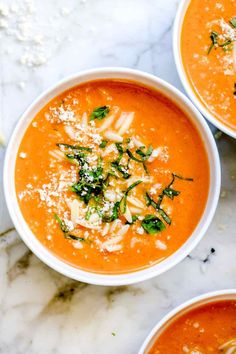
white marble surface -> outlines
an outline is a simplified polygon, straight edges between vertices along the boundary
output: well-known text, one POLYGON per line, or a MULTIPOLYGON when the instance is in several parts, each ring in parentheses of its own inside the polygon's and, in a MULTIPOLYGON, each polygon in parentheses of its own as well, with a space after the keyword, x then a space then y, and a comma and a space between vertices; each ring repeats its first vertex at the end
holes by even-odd
MULTIPOLYGON (((236 221, 235 217, 236 179, 236 142, 224 135, 218 142, 221 156, 223 175, 222 194, 215 218, 204 239, 190 256, 173 269, 155 279, 132 286, 117 288, 111 288, 92 286, 72 281, 51 270, 31 254, 15 232, 6 208, 1 184, 0 216, 0 354, 7 354, 132 354, 137 353, 141 343, 154 324, 168 311, 185 300, 210 290, 236 287, 236 221), (215 248, 215 253, 211 254, 211 248, 215 248)), ((22 112, 40 92, 68 74, 82 69, 103 66, 124 66, 138 68, 162 77, 181 89, 174 63, 171 45, 171 29, 178 2, 177 0, 42 0, 0 0, 0 12, 9 16, 0 16, 0 112, 0 128, 4 133, 7 142, 14 127, 22 112), (2 4, 13 7, 9 15, 2 4), (16 7, 17 3, 22 7, 28 7, 27 11, 16 7), (35 13, 32 4, 37 8, 35 13)), ((0 147, 1 170, 2 170, 5 148, 0 147)))

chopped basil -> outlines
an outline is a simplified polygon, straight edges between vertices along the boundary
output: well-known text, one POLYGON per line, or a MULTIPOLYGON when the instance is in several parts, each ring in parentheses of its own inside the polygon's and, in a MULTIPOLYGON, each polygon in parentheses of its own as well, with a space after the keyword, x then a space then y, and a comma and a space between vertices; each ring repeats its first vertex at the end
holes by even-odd
POLYGON ((138 219, 138 215, 132 215, 132 222, 128 222, 127 220, 125 224, 128 225, 126 224, 130 225, 134 224, 138 219))
POLYGON ((141 183, 142 183, 142 180, 139 180, 135 182, 129 186, 125 192, 123 197, 120 203, 120 208, 123 215, 126 211, 127 197, 130 191, 134 188, 141 183))
POLYGON ((128 179, 131 175, 128 171, 128 166, 120 165, 120 162, 123 156, 124 152, 124 150, 121 144, 122 143, 117 143, 115 144, 119 154, 118 157, 115 161, 111 162, 111 166, 117 170, 121 173, 123 178, 126 179, 128 179))
POLYGON ((235 28, 236 28, 236 17, 234 18, 233 18, 229 21, 231 25, 235 28))
POLYGON ((88 208, 85 215, 85 220, 89 220, 90 216, 91 216, 92 208, 88 207, 88 208))
POLYGON ((90 170, 86 168, 81 168, 79 172, 79 176, 80 178, 79 182, 75 183, 71 186, 71 190, 77 194, 84 202, 85 204, 89 204, 88 203, 92 197, 96 196, 102 193, 104 188, 103 184, 104 180, 102 175, 103 173, 103 168, 99 166, 98 167, 91 170, 90 170))
POLYGON ((218 38, 219 34, 215 31, 212 31, 210 34, 210 38, 212 43, 211 44, 208 50, 208 54, 210 54, 210 53, 214 47, 218 44, 218 38))
POLYGON ((163 200, 164 196, 166 196, 172 200, 181 193, 178 191, 172 188, 172 186, 176 178, 179 179, 187 181, 193 181, 193 179, 191 178, 186 178, 181 176, 174 173, 172 173, 172 177, 171 181, 167 187, 163 189, 161 193, 159 194, 157 202, 154 201, 150 196, 148 192, 146 192, 145 197, 147 206, 151 206, 156 210, 157 210, 160 215, 167 224, 171 225, 171 220, 167 213, 161 208, 161 204, 163 200))
POLYGON ((106 223, 112 222, 117 219, 118 219, 119 215, 120 206, 120 202, 116 202, 114 205, 112 212, 112 215, 110 216, 103 215, 102 220, 104 222, 108 222, 106 223))
POLYGON ((62 147, 63 148, 74 150, 82 150, 90 152, 92 152, 92 149, 87 147, 83 147, 78 145, 73 145, 61 143, 57 143, 59 144, 55 144, 60 148, 62 147))
POLYGON ((168 197, 173 200, 176 195, 177 197, 180 193, 180 191, 175 190, 171 188, 166 188, 163 190, 163 194, 167 196, 168 197))
POLYGON ((141 225, 145 231, 149 234, 153 235, 162 231, 165 229, 165 225, 164 224, 159 218, 154 215, 149 214, 145 216, 145 217, 142 221, 141 225))
POLYGON ((94 120, 96 119, 101 120, 106 117, 106 116, 109 112, 110 110, 109 106, 105 105, 106 106, 101 106, 94 109, 90 116, 90 120, 94 120))
POLYGON ((78 152, 74 153, 66 154, 65 155, 69 161, 74 162, 80 165, 80 166, 84 166, 87 162, 86 159, 86 155, 83 153, 78 152))
POLYGON ((98 146, 103 149, 106 147, 106 146, 108 142, 107 140, 102 140, 101 144, 98 146))
POLYGON ((59 216, 56 214, 54 214, 54 217, 59 224, 60 227, 62 232, 64 233, 68 233, 69 232, 68 228, 63 220, 61 220, 59 216))
MULTIPOLYGON (((144 159, 143 157, 140 159, 134 156, 132 152, 128 149, 126 151, 127 153, 130 158, 131 159, 135 161, 143 164, 143 167, 146 173, 148 173, 148 170, 145 163, 146 158, 144 159)), ((140 151, 138 150, 137 150, 135 151, 140 151)))
POLYGON ((219 47, 224 48, 222 49, 226 52, 232 49, 230 48, 232 47, 228 47, 232 44, 232 41, 229 39, 224 42, 220 44, 219 45, 218 43, 219 47))
POLYGON ((160 208, 159 207, 158 211, 161 216, 165 222, 169 225, 171 225, 171 220, 167 213, 162 209, 160 208))
POLYGON ((144 151, 145 147, 143 146, 136 150, 136 153, 141 156, 143 161, 147 160, 151 155, 153 151, 153 148, 151 144, 146 151, 146 152, 144 151))
POLYGON ((121 165, 118 164, 117 161, 115 161, 111 163, 111 166, 116 169, 121 173, 123 178, 126 179, 127 179, 132 175, 127 172, 127 168, 125 166, 121 165))
POLYGON ((68 239, 79 241, 85 241, 85 239, 78 236, 76 236, 72 234, 69 233, 69 230, 64 220, 60 219, 60 217, 56 214, 54 214, 54 217, 59 224, 60 227, 62 232, 63 232, 65 238, 68 239))
POLYGON ((193 181, 193 178, 189 177, 191 178, 187 177, 184 177, 180 175, 178 175, 174 173, 172 173, 172 181, 169 186, 173 184, 175 180, 175 178, 176 178, 186 181, 193 181))
POLYGON ((65 233, 64 236, 66 239, 74 240, 83 242, 84 240, 85 242, 85 239, 81 237, 79 237, 69 233, 65 233))
POLYGON ((137 162, 143 163, 143 159, 136 158, 133 154, 129 149, 127 149, 127 153, 129 157, 133 160, 137 162))
POLYGON ((225 40, 225 41, 221 43, 218 41, 219 37, 219 36, 218 32, 212 31, 210 34, 210 38, 212 43, 211 44, 208 50, 208 53, 209 55, 213 48, 217 46, 222 48, 224 51, 228 51, 232 49, 231 44, 232 46, 232 42, 229 38, 225 40))
POLYGON ((147 206, 151 206, 150 205, 157 211, 158 211, 161 216, 166 223, 170 225, 171 224, 171 220, 169 216, 167 214, 161 207, 161 203, 164 197, 164 193, 162 192, 158 197, 158 202, 155 202, 150 196, 147 192, 146 193, 145 197, 147 206))

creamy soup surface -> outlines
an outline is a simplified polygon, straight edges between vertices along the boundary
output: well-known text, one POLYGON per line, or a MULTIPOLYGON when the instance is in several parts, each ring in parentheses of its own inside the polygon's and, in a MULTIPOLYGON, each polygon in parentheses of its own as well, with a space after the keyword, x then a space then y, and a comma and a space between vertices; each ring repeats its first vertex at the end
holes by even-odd
POLYGON ((182 38, 181 49, 183 62, 188 78, 194 89, 197 96, 210 112, 221 122, 231 129, 236 130, 236 0, 220 0, 216 1, 202 0, 191 0, 184 19, 182 30, 182 38))
POLYGON ((183 353, 196 354, 231 354, 236 353, 236 301, 226 300, 207 304, 192 310, 172 321, 168 327, 158 336, 153 346, 149 351, 148 354, 179 354, 183 353))
POLYGON ((39 112, 27 129, 20 146, 16 162, 15 179, 17 196, 21 211, 30 228, 43 245, 60 258, 77 267, 95 272, 118 273, 137 270, 161 261, 181 247, 191 234, 201 218, 206 203, 209 186, 209 167, 205 148, 197 130, 184 113, 173 103, 158 92, 131 82, 103 80, 86 83, 73 88, 56 97, 39 112))

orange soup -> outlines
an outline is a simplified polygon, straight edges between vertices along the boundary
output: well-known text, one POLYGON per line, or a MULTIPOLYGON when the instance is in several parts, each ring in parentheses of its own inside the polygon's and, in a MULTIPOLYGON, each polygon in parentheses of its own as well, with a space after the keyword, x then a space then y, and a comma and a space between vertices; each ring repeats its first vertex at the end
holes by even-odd
POLYGON ((102 80, 87 83, 68 90, 52 100, 36 115, 26 131, 20 146, 16 162, 15 178, 17 197, 23 216, 34 234, 48 249, 60 258, 73 265, 93 272, 120 273, 140 269, 161 261, 172 254, 181 247, 191 234, 200 220, 207 200, 209 183, 209 170, 207 154, 198 131, 185 114, 171 101, 152 89, 140 86, 136 83, 111 80, 102 80))
POLYGON ((226 300, 207 304, 192 310, 172 321, 163 332, 159 335, 149 353, 150 354, 179 354, 183 353, 196 354, 221 354, 219 353, 231 354, 236 353, 236 301, 226 300))
POLYGON ((181 50, 184 67, 190 82, 197 96, 209 111, 220 121, 232 130, 236 131, 236 36, 236 0, 219 0, 215 1, 203 0, 191 0, 184 19, 182 30, 182 37, 181 50))

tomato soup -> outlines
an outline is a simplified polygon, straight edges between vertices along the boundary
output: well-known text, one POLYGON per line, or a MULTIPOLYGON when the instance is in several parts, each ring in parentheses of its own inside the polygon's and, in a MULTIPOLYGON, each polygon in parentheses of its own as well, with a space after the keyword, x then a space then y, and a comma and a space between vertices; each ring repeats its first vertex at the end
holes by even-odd
POLYGON ((182 30, 181 52, 184 66, 189 80, 198 98, 214 117, 236 132, 236 27, 236 0, 221 0, 217 1, 201 0, 191 0, 184 19, 182 30))
POLYGON ((16 161, 15 180, 18 202, 23 215, 31 230, 44 246, 60 258, 76 267, 95 272, 106 273, 119 273, 133 271, 152 265, 165 259, 181 247, 193 232, 203 213, 208 195, 209 181, 209 169, 208 160, 204 145, 197 130, 185 114, 172 102, 158 92, 131 82, 111 80, 100 80, 86 83, 68 90, 52 100, 36 115, 26 131, 21 143, 16 161))
POLYGON ((220 353, 231 354, 236 353, 236 301, 227 300, 212 303, 201 306, 190 311, 176 319, 174 319, 158 337, 149 353, 150 354, 179 354, 183 353, 196 354, 213 354, 220 353))

